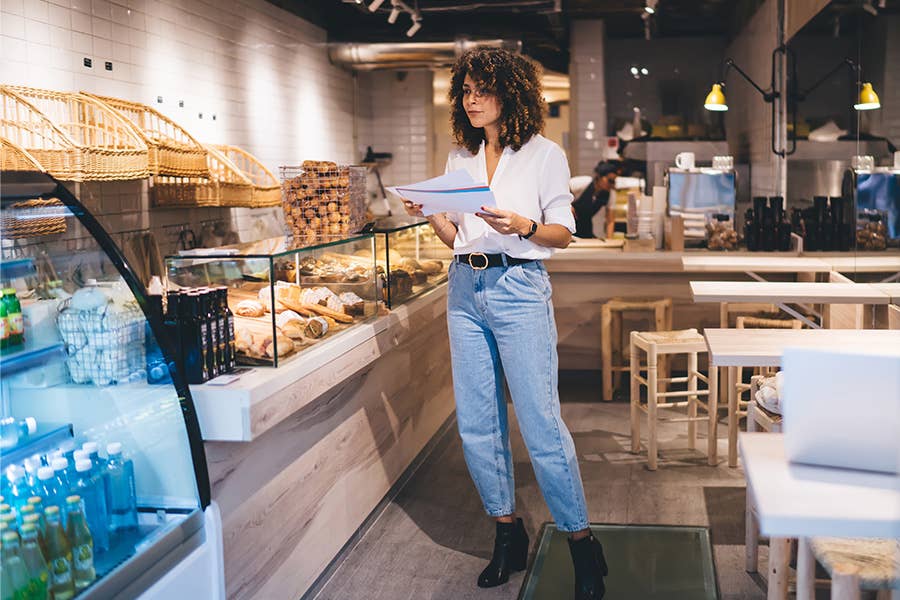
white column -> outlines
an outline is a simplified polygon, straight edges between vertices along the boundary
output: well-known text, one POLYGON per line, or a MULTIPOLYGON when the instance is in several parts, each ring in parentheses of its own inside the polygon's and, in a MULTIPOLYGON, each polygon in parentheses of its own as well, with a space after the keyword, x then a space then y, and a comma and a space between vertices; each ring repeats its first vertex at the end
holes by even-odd
POLYGON ((570 54, 570 131, 567 151, 572 175, 589 175, 596 163, 602 159, 605 145, 607 116, 605 81, 604 47, 605 41, 605 29, 603 20, 577 20, 572 22, 570 54))

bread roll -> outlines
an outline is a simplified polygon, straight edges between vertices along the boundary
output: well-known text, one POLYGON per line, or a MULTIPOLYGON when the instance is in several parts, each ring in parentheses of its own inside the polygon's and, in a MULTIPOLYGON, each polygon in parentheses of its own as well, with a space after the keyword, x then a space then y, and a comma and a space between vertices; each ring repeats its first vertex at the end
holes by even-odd
POLYGON ((264 315, 266 311, 262 303, 255 300, 243 300, 237 304, 234 313, 240 316, 249 317, 260 317, 264 315))

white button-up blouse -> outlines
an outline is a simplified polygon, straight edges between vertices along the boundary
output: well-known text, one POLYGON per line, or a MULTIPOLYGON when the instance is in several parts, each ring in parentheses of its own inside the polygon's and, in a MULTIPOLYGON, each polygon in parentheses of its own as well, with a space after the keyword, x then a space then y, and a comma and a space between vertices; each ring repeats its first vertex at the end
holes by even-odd
MULTIPOLYGON (((563 225, 574 233, 575 223, 571 207, 573 196, 569 190, 570 172, 565 154, 557 144, 540 135, 535 135, 517 151, 504 148, 490 185, 499 209, 509 210, 540 223, 563 225)), ((447 213, 448 218, 457 225, 458 231, 454 243, 454 254, 464 254, 476 252, 491 253, 505 253, 512 257, 528 259, 546 259, 552 255, 553 249, 513 235, 504 235, 494 230, 481 218, 469 213, 447 213)), ((447 165, 447 172, 466 169, 476 182, 487 182, 487 168, 483 141, 478 153, 474 155, 464 148, 457 148, 449 153, 447 165)))

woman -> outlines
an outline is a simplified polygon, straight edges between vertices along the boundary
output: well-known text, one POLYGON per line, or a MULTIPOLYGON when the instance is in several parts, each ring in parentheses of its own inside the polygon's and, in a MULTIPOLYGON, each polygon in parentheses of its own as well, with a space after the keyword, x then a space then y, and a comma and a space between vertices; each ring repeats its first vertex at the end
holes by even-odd
MULTIPOLYGON (((476 181, 488 182, 495 196, 498 208, 483 207, 478 214, 444 213, 428 217, 437 236, 455 251, 449 274, 448 323, 458 426, 467 465, 488 514, 496 520, 496 537, 492 560, 476 581, 481 588, 505 584, 510 572, 526 568, 529 540, 521 519, 515 516, 514 480, 502 375, 506 380, 540 488, 559 529, 569 533, 569 543, 575 569, 577 599, 602 599, 607 568, 600 543, 590 534, 582 482, 572 438, 560 415, 557 379, 556 333, 549 278, 541 260, 569 244, 575 227, 568 187, 569 171, 565 155, 557 145, 542 136, 544 106, 537 67, 526 58, 500 49, 477 49, 464 54, 453 67, 450 93, 451 123, 458 148, 449 154, 447 172, 465 168, 476 181)), ((421 216, 421 206, 404 199, 408 214, 421 216)))
MULTIPOLYGON (((603 207, 607 207, 608 217, 612 215, 609 205, 610 194, 614 189, 617 176, 617 166, 608 162, 600 162, 595 167, 592 182, 588 185, 580 196, 572 205, 575 216, 576 229, 574 235, 581 238, 594 238, 594 234, 592 220, 595 214, 603 207)), ((610 226, 613 222, 612 218, 607 218, 607 229, 604 233, 606 237, 612 237, 612 232, 610 226)))

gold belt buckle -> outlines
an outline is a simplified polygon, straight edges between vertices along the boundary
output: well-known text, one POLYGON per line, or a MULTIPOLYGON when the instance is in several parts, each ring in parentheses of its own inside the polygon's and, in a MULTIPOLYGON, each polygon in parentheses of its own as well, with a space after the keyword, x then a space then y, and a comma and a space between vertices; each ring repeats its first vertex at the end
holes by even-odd
POLYGON ((486 254, 479 252, 474 253, 470 253, 468 257, 468 263, 471 268, 475 270, 485 270, 488 266, 489 262, 486 254), (484 262, 483 266, 477 266, 473 264, 472 259, 476 256, 481 257, 484 262))

